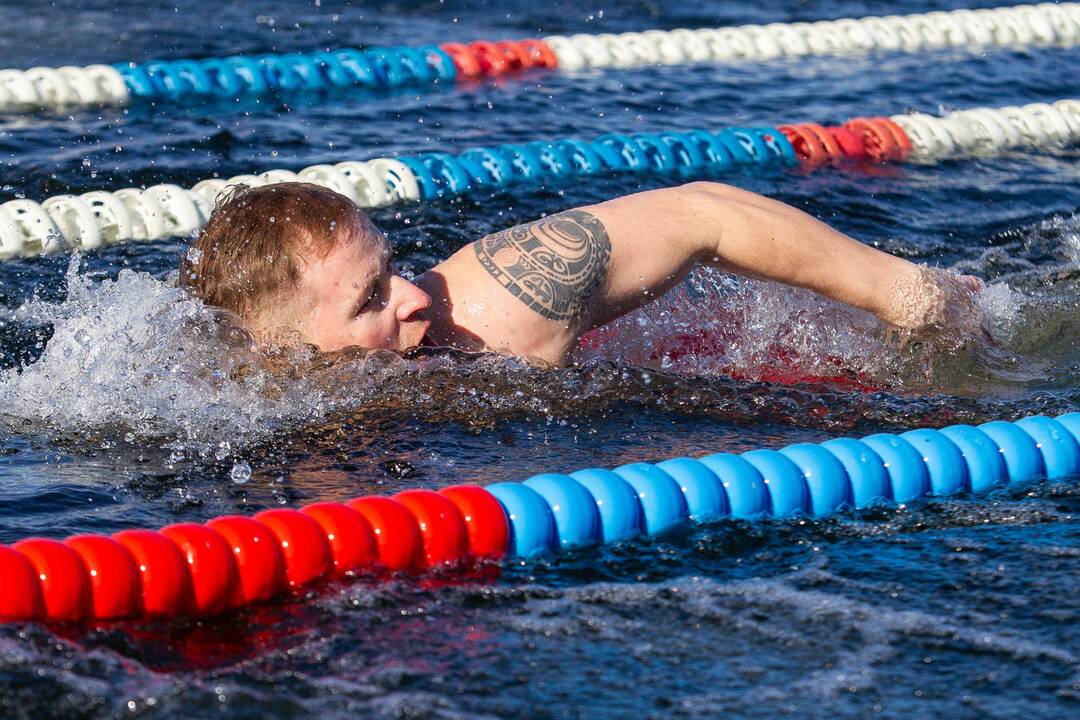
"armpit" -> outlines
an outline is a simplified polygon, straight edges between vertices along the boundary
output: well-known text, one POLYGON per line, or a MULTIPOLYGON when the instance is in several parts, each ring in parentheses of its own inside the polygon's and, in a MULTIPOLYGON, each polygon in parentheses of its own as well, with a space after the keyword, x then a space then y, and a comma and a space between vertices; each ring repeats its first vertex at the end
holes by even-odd
POLYGON ((587 211, 569 210, 535 222, 513 227, 485 237, 474 244, 477 258, 488 273, 529 308, 548 319, 559 321, 573 320, 581 316, 590 297, 606 278, 611 252, 610 240, 602 223, 587 211))

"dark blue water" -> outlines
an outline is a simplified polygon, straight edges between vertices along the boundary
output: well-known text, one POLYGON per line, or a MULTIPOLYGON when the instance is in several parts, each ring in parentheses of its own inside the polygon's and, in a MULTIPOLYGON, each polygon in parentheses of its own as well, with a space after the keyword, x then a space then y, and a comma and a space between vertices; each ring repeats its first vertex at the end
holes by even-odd
MULTIPOLYGON (((416 486, 523 478, 530 474, 865 433, 1080 409, 1080 153, 1075 149, 930 166, 719 178, 797 205, 866 242, 922 262, 977 274, 991 284, 982 302, 998 347, 957 348, 936 342, 893 345, 870 320, 804 294, 712 276, 619 327, 620 339, 599 358, 565 370, 539 370, 495 358, 350 357, 257 387, 241 373, 214 375, 210 366, 237 369, 212 339, 185 336, 186 321, 200 312, 169 286, 168 275, 188 239, 114 247, 85 257, 77 269, 61 256, 0 265, 0 541, 147 526, 416 486), (738 313, 749 323, 729 347, 660 368, 638 340, 689 326, 714 312, 738 313), (812 374, 857 377, 875 393, 838 381, 792 386, 758 382, 779 352, 812 374)), ((406 717, 847 717, 1062 718, 1080 709, 1079 488, 1068 481, 811 521, 712 524, 661 538, 486 571, 479 577, 334 584, 218 621, 0 626, 0 717, 406 717)), ((213 175, 540 138, 807 120, 833 124, 851 116, 1012 104, 1080 96, 1080 51, 1048 48, 970 50, 531 76, 423 94, 316 96, 91 111, 0 120, 0 198, 31 197, 162 182, 188 185, 213 175)), ((641 2, 609 4, 252 2, 0 3, 0 67, 22 67, 498 37, 816 19, 985 6, 974 2, 641 2)), ((405 271, 420 272, 482 234, 548 213, 678 180, 619 177, 376 211, 405 271)))

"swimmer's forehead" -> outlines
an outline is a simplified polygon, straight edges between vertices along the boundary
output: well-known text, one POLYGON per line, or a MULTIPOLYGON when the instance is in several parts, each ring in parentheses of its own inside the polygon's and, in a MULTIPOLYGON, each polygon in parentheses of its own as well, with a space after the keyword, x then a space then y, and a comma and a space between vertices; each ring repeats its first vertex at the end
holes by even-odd
POLYGON ((331 229, 337 236, 337 240, 327 254, 320 258, 313 258, 303 281, 304 286, 313 292, 314 297, 322 297, 330 301, 343 293, 354 296, 370 292, 381 276, 388 270, 391 253, 391 246, 385 234, 364 217, 358 217, 354 222, 352 218, 338 218, 331 229))
POLYGON ((357 251, 363 260, 370 260, 376 271, 380 271, 388 265, 392 254, 392 247, 386 235, 371 223, 367 222, 364 227, 356 228, 350 233, 354 240, 357 251))
POLYGON ((359 273, 352 273, 348 283, 349 287, 362 293, 369 291, 384 273, 388 271, 392 252, 392 247, 386 235, 371 223, 367 222, 351 230, 347 242, 351 263, 359 269, 359 273))
POLYGON ((371 220, 363 211, 357 208, 354 216, 343 220, 345 221, 336 229, 345 240, 355 242, 362 246, 366 252, 388 256, 391 250, 391 246, 387 237, 371 220))

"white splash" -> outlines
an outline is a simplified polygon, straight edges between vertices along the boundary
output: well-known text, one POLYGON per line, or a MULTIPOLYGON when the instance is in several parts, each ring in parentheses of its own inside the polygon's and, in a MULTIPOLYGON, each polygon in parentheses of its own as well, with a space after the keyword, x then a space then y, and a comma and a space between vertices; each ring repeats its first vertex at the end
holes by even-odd
POLYGON ((0 372, 0 421, 12 428, 63 432, 88 428, 123 427, 136 436, 164 434, 196 439, 260 435, 281 422, 320 415, 320 398, 301 383, 281 386, 259 368, 252 341, 230 316, 207 308, 168 280, 162 281, 145 273, 122 270, 116 279, 96 283, 79 273, 79 258, 73 258, 66 275, 67 299, 54 305, 36 298, 12 313, 11 320, 27 324, 51 324, 55 331, 38 360, 24 368, 0 372))
POLYGON ((1067 261, 1076 264, 1080 264, 1080 215, 1075 214, 1068 217, 1056 217, 1041 223, 1038 229, 1047 232, 1060 235, 1063 253, 1067 261))
MULTIPOLYGON (((25 325, 50 325, 54 331, 38 360, 24 367, 0 372, 0 429, 22 434, 104 433, 129 440, 166 437, 171 447, 205 453, 248 445, 285 428, 313 424, 333 413, 377 405, 445 412, 451 405, 461 418, 493 410, 524 412, 561 403, 581 379, 553 374, 537 378, 539 370, 499 356, 403 358, 387 351, 356 352, 328 363, 305 350, 285 359, 286 372, 271 371, 235 315, 208 308, 175 285, 175 280, 124 269, 115 280, 95 281, 80 273, 77 256, 66 273, 67 298, 57 304, 35 299, 9 314, 9 320, 25 325)), ((872 316, 808 292, 702 270, 658 301, 584 337, 577 359, 653 367, 675 375, 792 381, 811 379, 869 381, 871 385, 894 374, 901 357, 872 316)), ((983 292, 990 314, 1004 318, 1017 305, 1006 289, 983 292)))

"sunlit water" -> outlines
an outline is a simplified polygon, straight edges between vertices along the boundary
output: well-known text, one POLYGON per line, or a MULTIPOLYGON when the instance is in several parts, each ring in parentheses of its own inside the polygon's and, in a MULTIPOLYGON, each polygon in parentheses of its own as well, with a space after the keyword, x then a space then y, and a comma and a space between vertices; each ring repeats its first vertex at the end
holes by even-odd
MULTIPOLYGON (((585 339, 571 368, 549 370, 486 354, 354 352, 328 358, 296 352, 267 368, 228 317, 208 311, 176 289, 170 276, 187 240, 115 247, 79 258, 39 258, 0 265, 0 541, 203 520, 224 513, 466 481, 484 483, 532 474, 868 433, 1080 409, 1080 191, 1076 148, 1053 155, 1026 153, 933 166, 716 177, 791 203, 882 249, 987 281, 978 306, 994 343, 895 337, 870 317, 802 292, 704 271, 657 303, 585 339)), ((359 579, 209 622, 0 626, 0 717, 665 717, 838 716, 1069 717, 1080 707, 1080 602, 1077 598, 1080 490, 1065 482, 840 516, 820 522, 718 523, 651 540, 436 579, 359 579)), ((48 195, 165 181, 188 185, 213 174, 551 137, 806 120, 1051 100, 1080 94, 1078 51, 996 49, 527 77, 432 93, 173 105, 0 120, 2 197, 48 195)), ((198 2, 4 5, 0 65, 13 67, 538 34, 801 20, 996 4, 936 2, 540 4, 366 3, 361 7, 274 2, 229 4, 198 2)), ((617 177, 377 211, 403 269, 419 273, 477 236, 555 211, 678 180, 617 177)))

